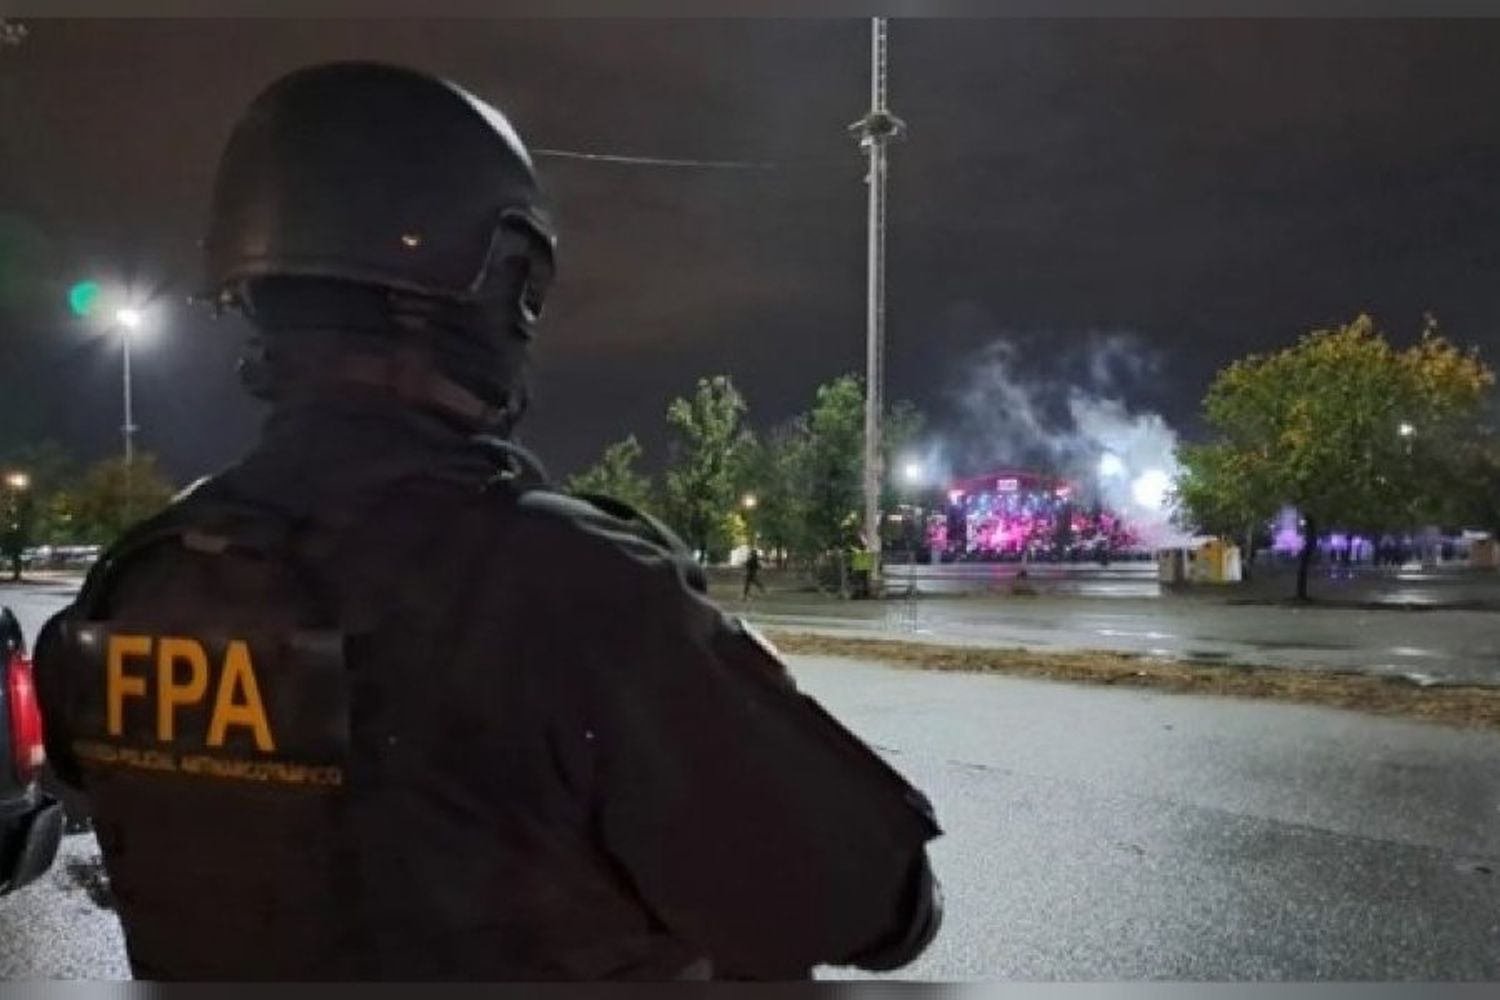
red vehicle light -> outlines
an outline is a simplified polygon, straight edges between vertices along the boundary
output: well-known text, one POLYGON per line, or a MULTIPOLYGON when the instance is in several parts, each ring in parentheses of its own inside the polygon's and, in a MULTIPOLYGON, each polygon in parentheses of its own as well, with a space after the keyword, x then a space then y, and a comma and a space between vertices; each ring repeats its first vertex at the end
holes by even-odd
POLYGON ((20 783, 24 786, 35 780, 45 760, 41 715, 35 689, 31 661, 17 650, 11 654, 7 679, 13 768, 20 783))

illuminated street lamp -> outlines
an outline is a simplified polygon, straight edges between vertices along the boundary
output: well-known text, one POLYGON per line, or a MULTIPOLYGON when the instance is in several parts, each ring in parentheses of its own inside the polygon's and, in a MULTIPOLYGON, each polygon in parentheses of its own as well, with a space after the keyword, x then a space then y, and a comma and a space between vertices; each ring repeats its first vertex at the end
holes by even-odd
POLYGON ((743 518, 743 523, 746 530, 748 546, 752 552, 756 549, 758 542, 758 534, 756 530, 754 512, 758 504, 758 499, 755 494, 746 492, 740 499, 740 505, 744 513, 743 518))
POLYGON ((7 474, 5 481, 10 490, 20 492, 29 489, 30 483, 30 478, 27 473, 20 471, 14 471, 7 474))
POLYGON ((902 464, 902 478, 908 490, 908 497, 915 522, 916 536, 907 535, 908 563, 908 593, 914 593, 914 569, 917 556, 918 542, 924 530, 924 511, 918 503, 920 491, 927 481, 927 470, 920 460, 910 459, 902 464))
POLYGON ((1415 427, 1411 423, 1403 421, 1399 425, 1398 430, 1399 436, 1408 438, 1414 435, 1415 431, 1415 427))
POLYGON ((127 467, 133 462, 135 425, 133 419, 131 367, 131 340, 144 327, 146 318, 142 309, 127 304, 114 308, 112 312, 106 311, 110 303, 119 301, 129 295, 124 289, 106 290, 97 281, 86 280, 74 284, 68 291, 69 307, 77 317, 86 318, 103 315, 107 316, 105 332, 119 331, 122 344, 123 362, 122 374, 124 459, 127 467))
POLYGON ((123 420, 122 431, 124 439, 124 457, 127 468, 133 461, 133 441, 136 428, 133 419, 131 365, 131 342, 135 333, 141 329, 145 318, 139 310, 131 307, 124 307, 117 310, 114 315, 115 325, 120 329, 123 355, 123 372, 122 377, 123 399, 123 420))

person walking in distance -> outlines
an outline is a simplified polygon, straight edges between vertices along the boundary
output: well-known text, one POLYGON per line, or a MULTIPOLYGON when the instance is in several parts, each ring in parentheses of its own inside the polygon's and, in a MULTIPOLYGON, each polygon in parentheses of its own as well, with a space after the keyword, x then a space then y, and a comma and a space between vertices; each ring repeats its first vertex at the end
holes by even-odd
POLYGON ((767 592, 759 576, 762 566, 759 550, 752 546, 746 559, 744 570, 744 579, 742 600, 750 600, 752 587, 756 589, 763 595, 767 592))

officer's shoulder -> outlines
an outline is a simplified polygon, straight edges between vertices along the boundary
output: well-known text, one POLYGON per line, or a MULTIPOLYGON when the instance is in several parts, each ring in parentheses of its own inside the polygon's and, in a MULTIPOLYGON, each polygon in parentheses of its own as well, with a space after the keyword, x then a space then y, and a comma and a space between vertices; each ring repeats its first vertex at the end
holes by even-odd
POLYGON ((635 511, 622 503, 601 504, 595 500, 551 489, 538 488, 525 491, 516 502, 519 516, 541 525, 545 525, 559 533, 604 544, 625 544, 631 547, 638 541, 666 550, 670 546, 666 540, 655 541, 642 531, 642 522, 635 511))
POLYGON ((167 503, 152 518, 158 522, 176 520, 197 514, 206 508, 218 508, 232 502, 235 496, 228 482, 229 476, 227 470, 215 474, 202 476, 188 484, 171 496, 167 503))
POLYGON ((548 488, 527 490, 520 498, 517 505, 520 516, 529 522, 528 530, 553 539, 564 538, 570 550, 590 549, 601 553, 607 549, 622 557, 650 560, 668 559, 681 564, 696 563, 691 552, 674 531, 656 517, 625 502, 608 496, 564 493, 548 488))
POLYGON ((191 499, 201 499, 212 493, 218 477, 209 475, 205 475, 188 484, 171 497, 169 503, 173 505, 185 502, 191 499))
POLYGON ((616 585, 629 581, 642 581, 648 576, 663 574, 687 590, 703 594, 707 592, 707 579, 688 547, 659 519, 620 500, 605 496, 568 494, 549 489, 531 489, 522 494, 515 505, 520 522, 519 535, 550 554, 574 565, 587 565, 599 583, 610 579, 616 585))
POLYGON ((175 494, 159 509, 134 524, 106 548, 106 556, 113 556, 139 547, 143 544, 182 529, 190 518, 206 503, 210 502, 217 487, 217 477, 204 476, 186 486, 175 494))
POLYGON ((544 519, 553 519, 563 521, 585 521, 605 515, 601 509, 586 500, 569 493, 550 488, 534 488, 523 493, 518 500, 518 507, 524 514, 544 519))

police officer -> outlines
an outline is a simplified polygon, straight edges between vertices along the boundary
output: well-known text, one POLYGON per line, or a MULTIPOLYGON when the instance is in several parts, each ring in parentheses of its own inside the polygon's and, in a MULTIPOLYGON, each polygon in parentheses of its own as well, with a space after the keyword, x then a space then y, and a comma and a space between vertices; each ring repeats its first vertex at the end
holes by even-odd
POLYGON ((939 898, 924 851, 939 831, 926 800, 796 688, 772 649, 702 596, 702 576, 669 530, 614 500, 562 496, 512 436, 526 405, 526 360, 553 271, 554 240, 526 150, 503 116, 459 87, 403 68, 355 62, 306 68, 274 82, 238 121, 219 165, 205 247, 208 277, 218 305, 244 313, 255 331, 241 373, 271 412, 253 452, 126 535, 93 569, 75 602, 45 627, 36 654, 50 757, 59 776, 87 793, 136 977, 167 979, 548 979, 803 978, 819 963, 894 970, 921 953, 939 925, 939 898))

